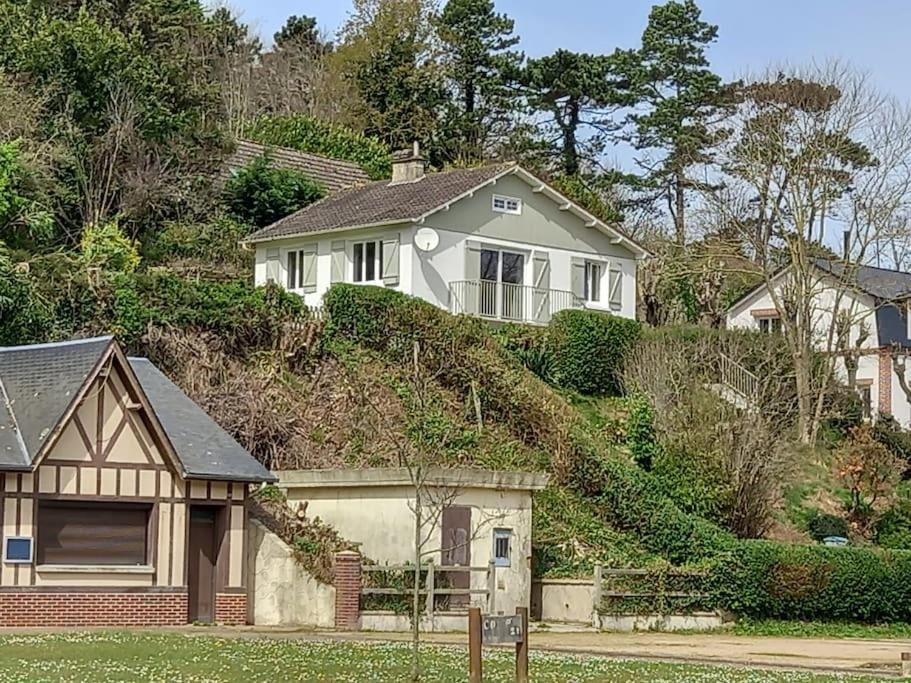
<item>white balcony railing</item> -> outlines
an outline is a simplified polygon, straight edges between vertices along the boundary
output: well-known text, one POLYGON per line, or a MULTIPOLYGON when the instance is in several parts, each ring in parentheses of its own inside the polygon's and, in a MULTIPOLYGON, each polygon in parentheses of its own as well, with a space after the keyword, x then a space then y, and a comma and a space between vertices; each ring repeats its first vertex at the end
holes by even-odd
POLYGON ((523 285, 483 280, 463 280, 451 282, 449 286, 450 312, 454 314, 466 314, 504 322, 517 322, 537 324, 547 324, 555 313, 567 309, 584 307, 582 300, 570 291, 549 289, 523 285))

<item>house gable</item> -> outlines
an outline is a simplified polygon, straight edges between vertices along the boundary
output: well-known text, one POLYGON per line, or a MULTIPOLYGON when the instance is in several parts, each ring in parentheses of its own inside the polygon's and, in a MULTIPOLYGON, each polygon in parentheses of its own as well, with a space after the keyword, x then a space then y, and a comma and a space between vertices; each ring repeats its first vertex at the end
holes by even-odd
POLYGON ((569 210, 562 210, 560 205, 514 174, 509 174, 476 190, 473 195, 452 203, 448 210, 438 211, 426 219, 426 225, 485 238, 500 239, 537 246, 632 259, 638 257, 631 250, 596 226, 589 227, 583 219, 569 210), (522 204, 521 214, 493 211, 493 195, 518 198, 522 204))

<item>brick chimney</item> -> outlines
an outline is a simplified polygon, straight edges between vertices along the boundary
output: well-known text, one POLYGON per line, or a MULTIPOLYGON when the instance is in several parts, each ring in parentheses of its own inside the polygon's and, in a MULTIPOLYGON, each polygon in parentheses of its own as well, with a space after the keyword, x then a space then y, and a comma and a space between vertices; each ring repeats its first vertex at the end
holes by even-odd
POLYGON ((391 184, 413 182, 421 179, 425 174, 425 160, 420 151, 419 143, 415 141, 412 148, 395 152, 393 155, 392 168, 392 179, 391 184))

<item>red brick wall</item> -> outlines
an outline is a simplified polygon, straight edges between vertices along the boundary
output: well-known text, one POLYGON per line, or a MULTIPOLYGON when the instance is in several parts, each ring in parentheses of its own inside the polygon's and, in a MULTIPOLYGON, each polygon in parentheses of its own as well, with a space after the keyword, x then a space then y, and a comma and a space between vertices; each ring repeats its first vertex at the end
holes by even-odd
POLYGON ((215 619, 216 623, 228 625, 243 625, 247 623, 247 602, 246 595, 242 593, 224 593, 216 595, 215 614, 215 619))
POLYGON ((878 411, 881 413, 887 413, 891 414, 892 410, 891 402, 892 394, 892 361, 890 349, 886 348, 879 349, 878 398, 878 411))
POLYGON ((335 607, 335 628, 342 630, 359 630, 359 609, 361 585, 361 557, 357 552, 345 551, 335 554, 334 585, 336 590, 335 607))
POLYGON ((75 588, 73 591, 46 591, 0 592, 0 627, 55 627, 78 626, 171 626, 187 624, 187 593, 177 592, 80 592, 75 588))

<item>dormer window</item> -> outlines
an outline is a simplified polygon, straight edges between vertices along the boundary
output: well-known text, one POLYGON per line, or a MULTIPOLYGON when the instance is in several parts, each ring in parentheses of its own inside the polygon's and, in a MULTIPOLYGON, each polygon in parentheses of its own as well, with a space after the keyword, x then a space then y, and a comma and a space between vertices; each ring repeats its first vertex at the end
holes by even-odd
POLYGON ((494 212, 507 213, 517 215, 521 215, 522 211, 522 199, 500 195, 493 195, 492 206, 494 212))

